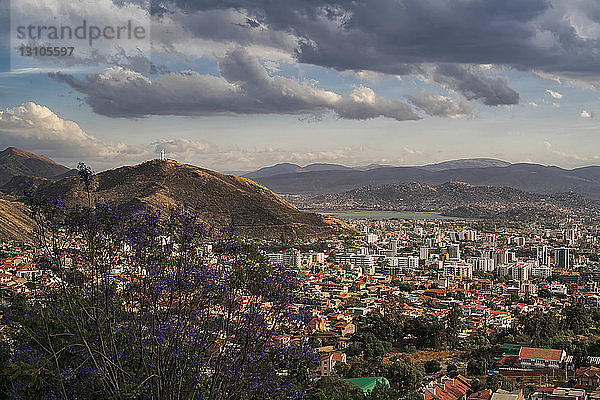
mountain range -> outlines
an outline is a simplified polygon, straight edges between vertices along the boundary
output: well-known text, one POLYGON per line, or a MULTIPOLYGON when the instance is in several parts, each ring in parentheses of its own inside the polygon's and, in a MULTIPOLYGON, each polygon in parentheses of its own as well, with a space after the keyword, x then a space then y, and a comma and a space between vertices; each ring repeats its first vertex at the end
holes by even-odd
POLYGON ((492 219, 506 219, 526 221, 536 221, 554 219, 563 219, 567 217, 597 221, 600 208, 600 201, 590 199, 575 193, 538 194, 507 187, 474 186, 464 183, 448 182, 440 185, 429 185, 420 183, 394 184, 362 187, 341 193, 325 194, 299 200, 299 205, 305 208, 324 210, 354 210, 358 209, 437 212, 450 216, 492 219))
POLYGON ((67 174, 72 170, 57 163, 46 157, 15 148, 9 147, 0 153, 0 186, 4 185, 16 176, 31 176, 45 178, 52 178, 67 174))
POLYGON ((376 166, 369 169, 347 168, 339 168, 323 170, 310 170, 306 167, 292 171, 289 165, 281 168, 275 166, 245 175, 257 181, 277 193, 310 196, 322 194, 343 192, 365 186, 408 183, 415 182, 432 185, 438 185, 448 182, 462 182, 477 186, 508 187, 528 192, 547 194, 551 193, 574 192, 593 199, 600 199, 600 166, 584 167, 570 170, 558 167, 527 163, 510 164, 499 160, 487 159, 472 159, 470 160, 460 160, 415 167, 376 166))
MULTIPOLYGON (((239 235, 257 238, 298 238, 319 237, 334 234, 354 233, 353 229, 339 220, 319 214, 300 210, 263 186, 249 179, 220 173, 172 161, 153 160, 134 166, 122 167, 98 173, 98 186, 94 194, 98 202, 107 202, 131 211, 167 209, 188 206, 198 209, 201 219, 213 228, 224 227, 233 223, 239 235)), ((5 205, 0 212, 0 221, 15 219, 13 223, 0 228, 0 236, 18 238, 18 227, 16 210, 23 210, 23 206, 19 201, 25 188, 34 188, 40 197, 59 198, 68 207, 85 204, 86 198, 83 186, 78 176, 55 177, 34 176, 27 174, 14 176, 0 188, 3 193, 2 199, 5 205)), ((21 158, 30 157, 28 152, 18 153, 21 158)), ((62 167, 58 172, 67 173, 69 168, 62 167)), ((14 165, 27 165, 26 159, 21 162, 14 165)), ((12 168, 13 173, 19 173, 18 168, 12 168)))
MULTIPOLYGON (((337 209, 358 208, 437 211, 452 215, 509 218, 526 218, 532 215, 585 215, 598 212, 598 200, 600 196, 600 167, 594 166, 569 170, 557 167, 523 163, 512 164, 496 159, 478 158, 449 161, 421 166, 399 167, 375 164, 363 167, 350 167, 334 164, 312 164, 304 167, 289 163, 275 165, 238 177, 172 161, 153 160, 138 165, 116 168, 98 174, 99 183, 95 198, 131 210, 152 210, 189 205, 199 209, 203 219, 215 226, 223 226, 233 221, 240 235, 267 238, 291 237, 304 238, 356 232, 340 220, 296 208, 318 208, 337 209), (273 192, 293 200, 295 206, 273 192)), ((11 147, 0 153, 0 237, 21 239, 30 236, 33 224, 21 199, 24 188, 34 188, 40 196, 60 197, 67 207, 83 203, 85 195, 76 172, 45 157, 11 147)))
POLYGON ((276 165, 262 168, 256 171, 243 174, 243 177, 255 180, 257 179, 269 177, 282 174, 290 174, 308 172, 335 171, 344 170, 342 171, 353 170, 353 168, 337 164, 317 163, 308 165, 304 167, 290 163, 281 163, 276 165))
MULTIPOLYGON (((242 176, 253 180, 284 174, 290 174, 308 172, 337 171, 365 171, 374 169, 389 168, 394 167, 390 165, 370 164, 366 166, 350 167, 337 164, 325 163, 315 163, 302 167, 296 164, 290 163, 281 163, 273 166, 263 167, 256 171, 241 173, 242 176)), ((446 161, 438 163, 425 165, 418 168, 434 171, 462 168, 481 168, 495 166, 508 166, 510 163, 500 160, 488 158, 474 158, 470 159, 465 159, 446 161)))

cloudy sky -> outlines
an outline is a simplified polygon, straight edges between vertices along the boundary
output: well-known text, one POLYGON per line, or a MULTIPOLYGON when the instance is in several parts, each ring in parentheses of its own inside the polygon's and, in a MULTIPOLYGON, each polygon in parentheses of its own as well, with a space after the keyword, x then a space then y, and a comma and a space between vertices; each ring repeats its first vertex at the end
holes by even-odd
POLYGON ((222 171, 250 170, 280 162, 298 163, 331 162, 354 166, 371 164, 416 165, 465 157, 492 157, 514 162, 534 162, 570 168, 600 164, 600 125, 596 116, 600 111, 600 2, 594 0, 377 0, 338 1, 292 0, 276 3, 265 0, 151 0, 0 0, 0 147, 15 146, 47 155, 71 167, 83 159, 98 170, 153 158, 164 148, 170 158, 222 171), (150 31, 144 43, 104 41, 74 43, 79 53, 72 57, 18 57, 14 38, 18 25, 79 25, 83 19, 99 26, 117 25, 132 21, 150 31))

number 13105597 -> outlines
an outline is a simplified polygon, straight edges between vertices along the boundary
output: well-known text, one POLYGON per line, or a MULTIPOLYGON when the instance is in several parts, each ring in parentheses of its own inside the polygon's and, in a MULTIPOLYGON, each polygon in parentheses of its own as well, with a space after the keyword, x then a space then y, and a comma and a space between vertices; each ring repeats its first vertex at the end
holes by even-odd
POLYGON ((22 57, 58 57, 71 56, 73 55, 74 47, 42 47, 32 46, 34 47, 26 46, 22 46, 17 49, 22 57))

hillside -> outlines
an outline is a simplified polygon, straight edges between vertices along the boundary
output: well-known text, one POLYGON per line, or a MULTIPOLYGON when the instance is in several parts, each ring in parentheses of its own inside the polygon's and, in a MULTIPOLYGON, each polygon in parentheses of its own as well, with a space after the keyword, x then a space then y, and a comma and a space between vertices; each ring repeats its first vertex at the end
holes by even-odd
POLYGON ((453 169, 470 168, 504 167, 510 166, 510 163, 505 161, 495 159, 485 158, 473 158, 469 159, 463 159, 447 161, 431 164, 420 167, 430 171, 437 171, 453 169))
POLYGON ((260 178, 256 180, 277 193, 312 195, 342 192, 365 186, 374 185, 399 184, 414 182, 432 185, 439 185, 447 182, 460 181, 476 186, 509 187, 523 191, 547 194, 551 193, 574 192, 593 199, 600 199, 600 167, 588 167, 571 170, 563 169, 559 167, 520 163, 503 166, 463 168, 430 171, 421 167, 385 167, 366 170, 332 170, 282 174, 260 178))
POLYGON ((32 241, 33 225, 33 221, 29 216, 28 210, 26 206, 20 202, 14 200, 12 197, 0 194, 0 240, 32 241))
POLYGON ((255 179, 269 177, 284 174, 291 174, 309 172, 330 171, 349 170, 353 170, 353 168, 335 164, 319 163, 310 164, 304 167, 295 164, 287 163, 282 163, 269 167, 265 167, 253 172, 245 173, 243 177, 255 180, 255 179))
POLYGON ((545 195, 504 187, 477 186, 461 183, 446 183, 438 186, 416 183, 363 187, 342 193, 321 195, 299 202, 302 207, 325 210, 366 209, 404 211, 427 211, 440 212, 446 215, 465 217, 530 220, 545 218, 562 218, 566 216, 595 217, 600 209, 600 202, 591 200, 574 193, 566 193, 545 195))
MULTIPOLYGON (((288 163, 281 163, 272 166, 264 167, 258 170, 251 172, 246 172, 241 176, 256 180, 256 179, 271 177, 278 175, 328 171, 364 171, 385 168, 396 168, 392 165, 370 164, 365 166, 349 167, 337 164, 325 163, 315 163, 302 167, 296 164, 288 163)), ((430 171, 439 171, 452 169, 467 168, 504 167, 511 164, 501 160, 486 158, 473 158, 469 159, 463 159, 446 161, 438 163, 413 167, 430 171)))
MULTIPOLYGON (((98 189, 95 195, 99 202, 109 202, 127 209, 138 210, 164 209, 186 205, 198 207, 204 220, 215 226, 223 226, 233 220, 240 234, 245 236, 278 238, 282 236, 293 237, 313 237, 335 233, 344 233, 351 232, 351 228, 337 220, 313 213, 301 211, 266 188, 248 179, 223 174, 193 166, 181 164, 174 161, 164 161, 154 160, 138 165, 119 168, 103 172, 98 175, 98 189)), ((61 198, 69 206, 86 203, 82 185, 78 177, 68 177, 59 181, 35 182, 40 184, 38 190, 41 195, 61 198)), ((12 182, 19 188, 18 182, 12 182)))
POLYGON ((46 157, 18 149, 13 147, 9 147, 0 153, 0 186, 4 185, 16 176, 31 176, 45 178, 51 178, 59 175, 68 173, 70 169, 59 164, 46 157))

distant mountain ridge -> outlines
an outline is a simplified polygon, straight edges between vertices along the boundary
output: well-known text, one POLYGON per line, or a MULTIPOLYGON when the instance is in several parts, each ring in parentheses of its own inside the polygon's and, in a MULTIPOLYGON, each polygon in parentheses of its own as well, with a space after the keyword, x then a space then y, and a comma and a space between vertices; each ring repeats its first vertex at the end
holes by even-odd
POLYGON ((502 167, 506 167, 512 164, 502 160, 487 158, 471 158, 469 159, 462 159, 446 161, 432 164, 428 164, 421 167, 422 168, 431 171, 439 171, 452 169, 473 168, 502 167))
MULTIPOLYGON (((296 164, 290 163, 281 163, 275 165, 261 168, 258 170, 245 173, 241 176, 252 179, 258 179, 282 174, 305 173, 303 172, 318 171, 355 170, 362 171, 383 168, 395 168, 391 165, 373 164, 356 167, 350 167, 338 164, 326 163, 315 163, 302 167, 296 164)), ((507 166, 512 163, 500 160, 488 158, 473 158, 469 159, 463 159, 447 161, 415 167, 431 171, 462 168, 481 168, 495 166, 507 166)))
POLYGON ((522 191, 517 189, 504 187, 475 186, 457 182, 438 185, 430 185, 419 183, 395 184, 362 187, 341 193, 325 194, 298 201, 299 205, 305 208, 324 210, 351 210, 360 209, 400 211, 416 211, 439 212, 450 216, 504 219, 535 220, 551 218, 562 219, 568 216, 597 220, 600 209, 600 201, 592 200, 574 193, 560 193, 547 195, 522 191))
POLYGON ((30 176, 46 178, 51 178, 59 175, 68 173, 70 169, 57 163, 46 157, 19 149, 13 147, 9 147, 0 153, 0 186, 4 185, 16 176, 30 176))
POLYGON ((319 163, 310 164, 304 167, 290 163, 282 163, 269 167, 265 167, 253 172, 246 173, 242 176, 249 179, 257 179, 284 174, 299 173, 315 171, 315 172, 322 171, 349 170, 353 170, 353 168, 337 164, 319 163))
MULTIPOLYGON (((546 193, 574 192, 595 199, 600 199, 600 167, 586 167, 569 170, 553 166, 545 166, 537 164, 519 163, 503 166, 467 167, 451 169, 440 169, 434 165, 432 170, 426 167, 385 167, 362 170, 351 169, 343 170, 310 171, 299 173, 288 173, 256 178, 256 180, 277 193, 285 194, 312 195, 342 192, 365 186, 374 185, 399 184, 414 182, 435 185, 457 181, 464 182, 477 186, 509 187, 529 192, 546 193)), ((463 159, 460 163, 465 164, 463 159)))
MULTIPOLYGON (((350 234, 356 232, 343 222, 321 215, 300 210, 274 193, 289 194, 294 203, 303 207, 345 208, 354 207, 407 210, 435 210, 462 216, 495 216, 499 218, 527 218, 532 216, 599 215, 600 183, 600 165, 569 170, 558 167, 524 163, 512 164, 496 159, 478 158, 448 161, 417 167, 396 167, 380 165, 353 168, 335 164, 319 163, 303 167, 289 163, 267 167, 241 177, 228 175, 173 161, 150 161, 134 166, 117 168, 99 173, 99 187, 95 195, 101 201, 107 201, 124 208, 139 210, 152 210, 189 205, 198 206, 205 221, 222 226, 234 221, 241 235, 266 238, 287 237, 321 237, 335 233, 350 234)), ((42 195, 61 198, 66 205, 82 204, 85 198, 79 178, 71 175, 77 173, 45 157, 14 148, 0 152, 0 219, 0 238, 28 237, 32 222, 23 203, 15 200, 21 197, 25 188, 32 188, 42 195)))

